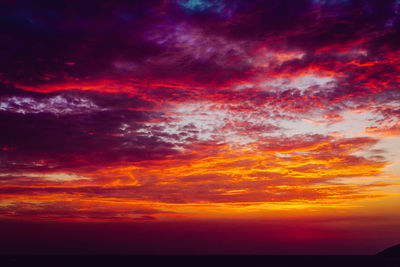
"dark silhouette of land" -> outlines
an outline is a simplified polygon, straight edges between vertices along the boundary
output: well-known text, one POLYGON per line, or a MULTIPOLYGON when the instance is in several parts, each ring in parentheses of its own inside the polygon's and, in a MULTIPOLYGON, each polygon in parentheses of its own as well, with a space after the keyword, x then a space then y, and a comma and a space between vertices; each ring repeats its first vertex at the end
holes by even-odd
POLYGON ((180 266, 202 267, 211 266, 243 266, 288 267, 298 267, 302 266, 313 267, 344 267, 348 266, 355 267, 399 267, 399 261, 391 260, 373 255, 369 256, 317 255, 289 255, 285 256, 281 255, 208 255, 201 256, 197 255, 133 255, 53 255, 39 255, 17 256, 4 256, 0 258, 1 262, 6 264, 2 266, 100 266, 180 266))
POLYGON ((386 249, 378 253, 377 255, 381 257, 390 258, 395 258, 400 259, 400 244, 393 246, 386 249))
POLYGON ((1 266, 86 266, 135 266, 187 266, 194 267, 223 266, 237 266, 250 267, 254 266, 277 267, 298 267, 302 266, 313 267, 344 267, 348 266, 355 267, 375 267, 396 266, 398 265, 387 265, 385 259, 373 255, 371 256, 315 255, 215 255, 117 255, 53 255, 49 256, 43 255, 32 255, 28 256, 7 256, 0 258, 1 262, 6 264, 1 266))
POLYGON ((377 257, 381 258, 382 263, 384 263, 385 264, 381 266, 392 267, 400 267, 400 244, 393 246, 386 249, 382 251, 377 254, 377 257))
POLYGON ((236 266, 295 267, 305 266, 310 267, 344 267, 348 266, 355 267, 400 267, 400 244, 384 250, 375 255, 369 255, 365 256, 357 255, 202 255, 100 255, 9 255, 0 257, 0 261, 6 264, 2 266, 100 266, 163 266, 167 265, 178 266, 236 266))

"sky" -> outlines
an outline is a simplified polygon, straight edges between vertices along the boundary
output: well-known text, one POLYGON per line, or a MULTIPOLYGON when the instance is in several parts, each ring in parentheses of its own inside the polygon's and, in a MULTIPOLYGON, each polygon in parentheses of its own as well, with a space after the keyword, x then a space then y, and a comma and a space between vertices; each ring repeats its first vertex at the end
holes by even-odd
POLYGON ((0 8, 0 211, 1 253, 257 254, 371 254, 400 242, 400 0, 370 0, 253 0, 139 0, 135 1, 1 1, 0 8))

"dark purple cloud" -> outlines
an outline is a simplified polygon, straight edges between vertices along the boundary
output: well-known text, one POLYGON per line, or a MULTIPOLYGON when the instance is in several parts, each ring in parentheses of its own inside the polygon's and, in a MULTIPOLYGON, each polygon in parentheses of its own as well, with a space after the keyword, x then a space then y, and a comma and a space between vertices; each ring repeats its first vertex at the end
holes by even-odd
MULTIPOLYGON (((14 147, 12 151, 1 151, 3 162, 2 167, 5 172, 8 168, 23 170, 49 168, 82 168, 100 167, 107 162, 108 164, 125 162, 126 163, 159 158, 172 154, 176 154, 173 144, 164 141, 152 134, 138 133, 138 130, 145 128, 143 123, 154 118, 159 118, 162 114, 155 112, 120 110, 113 109, 100 111, 96 110, 92 111, 88 108, 84 109, 85 113, 69 114, 59 114, 47 103, 43 112, 25 114, 16 112, 0 112, 2 132, 0 136, 1 147, 14 147), (40 165, 40 160, 46 163, 40 165)), ((67 105, 71 105, 72 101, 66 101, 67 105)), ((32 103, 37 108, 36 102, 32 103)))

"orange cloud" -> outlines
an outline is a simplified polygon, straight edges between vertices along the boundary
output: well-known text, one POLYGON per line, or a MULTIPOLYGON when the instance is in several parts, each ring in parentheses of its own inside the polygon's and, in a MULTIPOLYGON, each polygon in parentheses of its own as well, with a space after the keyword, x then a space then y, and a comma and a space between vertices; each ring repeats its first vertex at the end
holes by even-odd
POLYGON ((27 175, 5 177, 6 181, 0 187, 2 216, 38 216, 56 219, 71 218, 82 220, 87 219, 130 219, 141 218, 120 210, 122 204, 128 209, 154 209, 161 210, 151 215, 155 218, 166 215, 199 216, 199 211, 207 208, 224 213, 240 213, 250 206, 266 207, 307 208, 314 206, 341 207, 352 207, 354 201, 373 199, 384 196, 381 190, 391 184, 373 182, 360 184, 355 182, 358 177, 378 177, 386 163, 382 160, 353 155, 375 144, 377 140, 369 138, 338 138, 316 135, 308 136, 300 135, 293 138, 280 138, 264 140, 264 144, 253 144, 243 147, 237 147, 226 144, 203 143, 186 149, 185 156, 172 156, 163 160, 142 161, 130 166, 108 167, 89 173, 83 173, 77 176, 59 174, 55 175, 27 175), (66 210, 52 212, 49 207, 56 207, 60 201, 70 204, 66 210), (103 215, 98 213, 99 205, 106 210, 103 215), (24 184, 27 179, 32 181, 24 184))

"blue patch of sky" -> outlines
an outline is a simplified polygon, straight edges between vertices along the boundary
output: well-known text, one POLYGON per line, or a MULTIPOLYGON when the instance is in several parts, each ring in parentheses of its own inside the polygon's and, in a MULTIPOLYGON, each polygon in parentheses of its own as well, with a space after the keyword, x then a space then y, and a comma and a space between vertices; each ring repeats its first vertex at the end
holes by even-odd
POLYGON ((216 13, 224 17, 226 16, 230 16, 231 12, 234 7, 233 5, 227 6, 227 5, 224 1, 216 0, 182 0, 177 2, 179 6, 180 6, 185 9, 188 13, 196 13, 209 12, 216 13))
POLYGON ((177 3, 185 9, 192 11, 195 11, 202 12, 214 6, 214 3, 210 1, 204 0, 184 0, 177 3))

